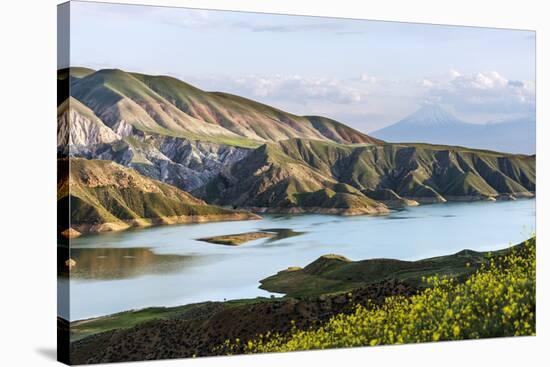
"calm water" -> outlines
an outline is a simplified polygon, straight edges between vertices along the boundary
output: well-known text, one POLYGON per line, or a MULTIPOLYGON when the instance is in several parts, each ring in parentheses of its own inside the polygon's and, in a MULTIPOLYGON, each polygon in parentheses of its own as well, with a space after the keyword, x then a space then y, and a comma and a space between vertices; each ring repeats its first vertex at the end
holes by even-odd
POLYGON ((535 231, 535 199, 509 202, 486 202, 427 205, 409 208, 386 216, 374 217, 342 217, 321 215, 267 216, 262 220, 169 226, 84 237, 72 241, 71 257, 78 262, 71 275, 70 286, 71 309, 69 319, 74 320, 152 306, 172 306, 209 300, 244 298, 270 295, 258 288, 258 281, 290 266, 304 266, 325 254, 332 253, 340 254, 354 260, 382 257, 411 260, 453 253, 466 248, 477 250, 494 250, 522 241, 535 231), (195 240, 203 237, 270 229, 279 229, 277 239, 261 239, 236 247, 212 244, 195 240), (282 228, 304 233, 298 236, 284 237, 282 228))

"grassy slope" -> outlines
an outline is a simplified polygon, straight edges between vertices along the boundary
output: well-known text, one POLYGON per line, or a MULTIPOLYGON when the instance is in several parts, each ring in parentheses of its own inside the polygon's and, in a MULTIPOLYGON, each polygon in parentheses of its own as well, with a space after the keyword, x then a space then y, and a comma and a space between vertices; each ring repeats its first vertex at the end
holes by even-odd
POLYGON ((94 70, 88 68, 80 67, 75 67, 71 68, 65 68, 57 70, 57 104, 58 106, 69 98, 71 84, 80 79, 95 72, 94 70))
POLYGON ((88 106, 110 126, 122 119, 145 132, 248 147, 254 147, 265 141, 276 141, 293 137, 302 137, 326 140, 332 140, 343 143, 378 143, 379 141, 335 121, 319 117, 306 117, 296 116, 263 104, 230 94, 206 92, 174 78, 165 76, 152 76, 135 73, 129 73, 116 69, 106 69, 94 72, 81 68, 73 68, 78 76, 72 85, 72 95, 88 106))
POLYGON ((214 304, 223 308, 229 309, 236 307, 250 305, 265 302, 272 302, 272 299, 258 297, 254 299, 232 300, 225 302, 209 302, 185 305, 174 307, 152 307, 134 311, 129 311, 91 319, 82 320, 71 323, 71 341, 76 341, 84 338, 93 335, 113 330, 128 329, 140 324, 154 320, 187 319, 192 319, 214 304))
MULTIPOLYGON (((122 225, 130 221, 141 221, 144 225, 162 222, 171 217, 188 216, 226 216, 231 217, 235 212, 209 205, 187 193, 172 186, 142 176, 132 169, 126 168, 110 161, 70 159, 70 178, 67 174, 58 185, 58 203, 63 207, 70 207, 72 226, 90 226, 110 223, 122 225)), ((63 160, 59 160, 59 164, 63 167, 63 160)))
MULTIPOLYGON (((399 296, 386 298, 384 304, 371 307, 358 305, 354 313, 348 314, 337 314, 324 325, 306 330, 295 329, 286 334, 275 333, 264 337, 259 337, 244 344, 244 351, 249 353, 268 352, 283 352, 301 350, 425 342, 445 340, 456 340, 529 335, 535 335, 536 329, 535 305, 536 301, 536 256, 535 239, 533 238, 521 247, 495 258, 485 267, 479 270, 462 283, 457 283, 454 279, 439 276, 430 278, 430 288, 409 298, 399 296)), ((232 347, 242 351, 241 342, 226 342, 229 353, 232 347)))
POLYGON ((200 194, 208 200, 216 203, 250 207, 288 208, 297 207, 318 207, 348 209, 374 207, 378 204, 372 198, 407 198, 431 201, 489 199, 504 194, 516 194, 520 196, 530 196, 535 190, 535 169, 536 161, 534 156, 515 155, 456 147, 449 147, 419 144, 413 145, 368 145, 354 146, 303 139, 291 139, 274 144, 267 144, 258 148, 247 157, 213 180, 200 194))
MULTIPOLYGON (((311 165, 302 157, 292 157, 282 148, 287 145, 286 141, 279 144, 268 144, 259 148, 244 159, 232 166, 229 179, 223 175, 207 184, 203 194, 208 200, 216 203, 246 207, 272 208, 276 210, 290 210, 297 208, 308 210, 338 210, 344 213, 354 210, 365 210, 374 213, 378 210, 382 211, 387 210, 383 205, 367 197, 349 185, 339 183, 336 178, 332 177, 330 170, 316 167, 311 165)), ((348 147, 326 142, 326 146, 335 146, 348 147)), ((299 143, 303 140, 291 140, 299 143)), ((317 142, 324 147, 325 143, 317 142)))
POLYGON ((296 137, 301 137, 325 140, 326 139, 342 143, 375 143, 379 141, 335 121, 329 119, 297 116, 258 102, 230 94, 217 92, 206 92, 174 78, 165 76, 151 76, 140 74, 133 74, 158 93, 170 101, 181 110, 192 116, 212 124, 220 125, 237 134, 256 141, 276 141, 296 137))
MULTIPOLYGON (((434 275, 443 275, 461 279, 477 270, 481 265, 486 263, 491 252, 477 252, 470 250, 464 250, 455 254, 416 261, 405 261, 389 259, 373 259, 358 261, 351 261, 341 256, 335 255, 324 255, 304 268, 294 267, 260 281, 261 288, 271 292, 284 293, 290 296, 299 297, 346 291, 390 279, 396 279, 420 288, 427 285, 421 279, 434 275)), ((499 251, 493 252, 492 255, 500 256, 510 252, 510 248, 499 251)))
POLYGON ((334 142, 343 143, 345 142, 353 144, 382 144, 383 141, 370 136, 365 140, 364 134, 341 123, 335 120, 321 116, 304 116, 320 133, 334 142))
MULTIPOLYGON (((122 120, 133 125, 137 129, 145 132, 191 139, 216 140, 220 138, 233 140, 237 142, 242 141, 241 137, 217 125, 207 124, 183 112, 147 86, 140 80, 133 75, 117 69, 104 69, 84 77, 73 84, 71 94, 93 110, 107 124, 111 126, 122 120)), ((244 143, 251 145, 250 141, 244 143)))

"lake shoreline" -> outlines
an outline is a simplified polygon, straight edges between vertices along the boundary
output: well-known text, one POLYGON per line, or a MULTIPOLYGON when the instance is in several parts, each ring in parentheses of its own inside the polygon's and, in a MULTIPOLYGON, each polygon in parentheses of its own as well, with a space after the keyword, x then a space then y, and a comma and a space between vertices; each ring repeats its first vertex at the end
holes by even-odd
POLYGON ((236 212, 236 213, 216 215, 179 216, 157 218, 143 218, 135 220, 130 220, 118 222, 93 224, 74 224, 68 229, 62 232, 69 239, 78 237, 85 234, 99 234, 109 232, 118 232, 134 228, 139 228, 143 229, 153 227, 165 226, 183 224, 193 224, 217 222, 252 220, 259 220, 263 218, 257 214, 246 212, 236 212))
POLYGON ((291 266, 305 267, 321 256, 333 253, 344 255, 352 260, 379 258, 386 258, 412 261, 456 252, 466 247, 481 252, 505 247, 509 242, 518 243, 534 232, 535 200, 510 201, 463 203, 447 203, 443 205, 424 205, 397 210, 386 216, 358 216, 348 217, 314 214, 286 215, 266 215, 260 220, 176 225, 84 236, 71 240, 72 257, 76 262, 70 281, 71 291, 79 301, 71 306, 72 320, 112 314, 126 310, 147 308, 153 306, 172 306, 202 302, 261 297, 270 297, 272 293, 259 288, 259 281, 291 266), (240 246, 212 245, 196 239, 248 232, 276 232, 276 237, 253 240, 240 246))
MULTIPOLYGON (((373 263, 381 261, 388 262, 400 262, 404 264, 403 269, 409 268, 409 264, 417 264, 424 272, 428 266, 428 274, 431 266, 432 271, 440 269, 430 262, 437 261, 438 263, 442 259, 451 258, 463 259, 462 263, 455 262, 455 268, 469 274, 474 272, 479 269, 485 258, 489 255, 494 255, 499 256, 507 253, 513 249, 518 248, 524 243, 533 239, 533 237, 522 243, 492 251, 475 251, 468 249, 464 249, 456 253, 440 256, 427 258, 414 261, 403 261, 395 259, 383 259, 377 258, 357 260, 353 261, 346 258, 342 255, 328 254, 321 257, 303 268, 291 265, 286 269, 281 270, 276 274, 264 279, 259 280, 259 288, 265 287, 270 288, 271 279, 278 276, 296 272, 300 272, 310 266, 316 266, 322 268, 334 266, 326 262, 355 264, 362 263, 373 263), (319 262, 325 262, 321 265, 318 265, 319 262)), ((80 320, 70 321, 71 325, 81 325, 89 322, 108 319, 113 317, 141 311, 149 309, 167 310, 210 303, 216 303, 220 301, 204 301, 202 302, 192 303, 175 306, 154 306, 141 309, 131 309, 96 317, 85 318, 80 320)), ((286 297, 300 296, 302 295, 290 295, 286 292, 280 289, 272 289, 271 292, 280 294, 280 297, 259 297, 247 299, 233 299, 219 303, 264 300, 282 299, 286 297)), ((419 280, 427 275, 423 274, 419 276, 414 276, 416 282, 409 282, 410 284, 414 283, 416 288, 422 287, 419 280)), ((401 273, 404 271, 400 268, 395 273, 401 273)), ((376 276, 377 281, 386 281, 383 279, 379 280, 376 276)), ((390 279, 395 279, 398 277, 394 276, 390 279)), ((331 293, 329 292, 320 292, 323 293, 331 293)))
POLYGON ((419 197, 403 198, 408 204, 398 205, 393 201, 378 201, 382 205, 370 208, 334 208, 312 207, 290 207, 286 208, 260 207, 241 207, 237 212, 229 214, 188 216, 174 216, 158 218, 146 218, 108 223, 86 224, 73 224, 59 234, 68 239, 78 238, 83 235, 116 232, 139 228, 143 229, 162 226, 185 224, 194 224, 216 222, 250 220, 262 220, 261 214, 299 215, 310 214, 315 214, 341 216, 383 216, 407 207, 452 203, 510 201, 532 199, 536 198, 536 193, 530 191, 490 196, 451 196, 440 199, 436 198, 419 197))
MULTIPOLYGON (((399 268, 396 273, 349 289, 333 292, 328 289, 320 290, 316 293, 272 298, 240 299, 223 302, 205 302, 174 307, 157 307, 125 312, 94 318, 70 322, 71 342, 71 354, 78 363, 94 363, 124 361, 124 357, 113 352, 130 340, 140 346, 137 350, 147 359, 150 346, 148 340, 155 340, 162 345, 163 352, 173 357, 172 352, 176 357, 209 356, 223 354, 223 350, 215 349, 226 340, 240 339, 246 341, 266 332, 287 333, 294 327, 305 329, 321 325, 337 314, 351 314, 357 305, 368 307, 382 304, 386 298, 395 296, 410 297, 432 286, 428 283, 422 284, 425 276, 429 276, 424 265, 422 273, 415 275, 416 282, 398 277, 399 268)), ((491 261, 499 262, 511 253, 520 256, 529 252, 526 243, 536 241, 534 237, 515 246, 488 253, 482 253, 466 250, 444 257, 443 262, 450 261, 459 273, 452 278, 459 283, 466 281, 469 277, 491 261)), ((422 260, 426 263, 432 261, 432 275, 441 275, 442 258, 422 260)), ((64 319, 58 318, 58 327, 68 326, 64 319)), ((350 263, 347 259, 331 256, 330 259, 350 263)))

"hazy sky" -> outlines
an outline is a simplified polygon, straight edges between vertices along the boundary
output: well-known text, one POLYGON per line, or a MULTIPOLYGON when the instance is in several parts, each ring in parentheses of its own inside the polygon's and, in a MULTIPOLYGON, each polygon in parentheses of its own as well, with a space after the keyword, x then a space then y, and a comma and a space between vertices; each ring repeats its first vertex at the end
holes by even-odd
POLYGON ((505 119, 535 113, 535 32, 525 31, 312 17, 201 10, 79 2, 71 2, 71 65, 97 68, 116 68, 147 73, 172 75, 207 90, 225 91, 254 99, 297 114, 322 115, 331 117, 368 132, 392 123, 413 112, 424 103, 438 103, 467 121, 482 122, 505 119))

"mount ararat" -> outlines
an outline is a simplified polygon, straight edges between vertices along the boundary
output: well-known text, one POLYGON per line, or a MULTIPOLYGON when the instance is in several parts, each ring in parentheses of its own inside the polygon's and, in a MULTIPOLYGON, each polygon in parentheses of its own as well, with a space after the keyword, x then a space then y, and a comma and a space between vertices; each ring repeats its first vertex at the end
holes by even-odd
POLYGON ((463 121, 436 104, 426 104, 417 111, 396 123, 371 133, 371 135, 389 142, 404 143, 422 142, 436 144, 455 145, 513 153, 534 154, 536 142, 536 125, 534 116, 528 116, 512 118, 496 122, 490 122, 483 124, 468 123, 463 121))

